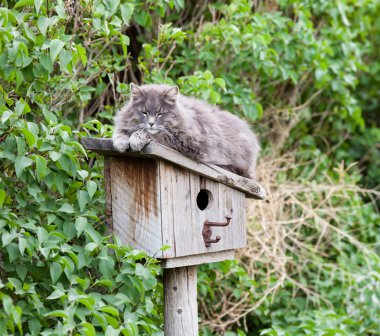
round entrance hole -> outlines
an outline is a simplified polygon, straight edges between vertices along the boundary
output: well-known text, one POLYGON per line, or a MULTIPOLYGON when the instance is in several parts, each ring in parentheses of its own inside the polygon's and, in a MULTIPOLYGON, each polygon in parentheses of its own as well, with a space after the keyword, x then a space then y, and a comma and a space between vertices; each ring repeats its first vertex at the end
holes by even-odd
POLYGON ((201 189, 197 196, 197 199, 196 199, 198 207, 200 210, 204 210, 211 204, 212 200, 212 195, 210 191, 206 189, 201 189))

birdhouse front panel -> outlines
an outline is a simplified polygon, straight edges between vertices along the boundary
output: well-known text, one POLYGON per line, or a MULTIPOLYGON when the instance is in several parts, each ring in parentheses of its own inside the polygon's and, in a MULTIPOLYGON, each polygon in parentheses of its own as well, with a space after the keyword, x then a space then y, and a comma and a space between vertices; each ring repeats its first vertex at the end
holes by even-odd
POLYGON ((164 258, 179 257, 234 249, 244 247, 246 242, 245 225, 245 197, 244 193, 172 164, 164 161, 160 161, 162 223, 164 244, 172 247, 162 253, 164 258), (217 242, 210 243, 207 247, 203 235, 204 225, 206 221, 222 225, 227 224, 227 217, 231 217, 227 226, 210 226, 211 232, 210 241, 220 238, 217 242))

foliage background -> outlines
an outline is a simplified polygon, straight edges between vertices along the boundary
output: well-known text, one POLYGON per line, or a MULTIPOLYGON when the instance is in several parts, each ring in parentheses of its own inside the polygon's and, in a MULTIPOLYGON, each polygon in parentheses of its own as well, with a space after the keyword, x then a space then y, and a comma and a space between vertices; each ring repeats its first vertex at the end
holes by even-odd
POLYGON ((157 262, 143 253, 123 246, 117 238, 106 232, 101 158, 85 152, 79 141, 83 135, 110 136, 113 113, 127 99, 129 82, 165 82, 179 85, 181 91, 218 104, 252 123, 262 139, 263 149, 258 175, 270 194, 267 201, 250 203, 249 247, 240 252, 240 260, 200 266, 198 286, 202 335, 379 335, 380 270, 379 265, 379 173, 380 155, 379 86, 380 2, 376 0, 183 1, 67 0, 2 1, 0 9, 0 229, 0 334, 5 335, 162 335, 162 290, 157 262))

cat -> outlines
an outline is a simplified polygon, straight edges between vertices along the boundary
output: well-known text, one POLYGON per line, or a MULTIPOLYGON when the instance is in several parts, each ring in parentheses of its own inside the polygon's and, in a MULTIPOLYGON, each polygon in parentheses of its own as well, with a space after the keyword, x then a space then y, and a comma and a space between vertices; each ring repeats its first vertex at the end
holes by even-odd
POLYGON ((248 124, 231 113, 224 111, 201 100, 180 94, 178 87, 161 84, 153 84, 140 86, 130 84, 131 96, 127 104, 118 111, 115 117, 115 127, 113 135, 113 144, 117 151, 123 152, 130 148, 133 151, 141 151, 149 142, 154 141, 172 148, 197 161, 216 165, 237 174, 248 178, 255 179, 255 167, 260 148, 257 136, 251 131, 248 124))

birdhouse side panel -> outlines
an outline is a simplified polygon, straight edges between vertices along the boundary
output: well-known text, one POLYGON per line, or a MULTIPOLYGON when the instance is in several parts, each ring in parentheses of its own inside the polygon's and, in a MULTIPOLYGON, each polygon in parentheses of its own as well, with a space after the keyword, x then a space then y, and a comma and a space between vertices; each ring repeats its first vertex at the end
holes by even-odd
MULTIPOLYGON (((224 216, 220 218, 219 211, 219 199, 218 195, 219 191, 219 183, 208 179, 192 172, 190 175, 190 190, 191 222, 186 226, 181 228, 180 234, 175 237, 180 241, 176 243, 180 246, 177 256, 180 257, 193 254, 197 254, 213 252, 213 249, 209 248, 206 249, 204 240, 202 235, 203 225, 206 219, 213 221, 225 221, 224 216), (186 245, 181 243, 180 239, 181 235, 189 235, 190 233, 192 237, 191 244, 186 245), (187 232, 191 229, 191 233, 187 232)), ((218 251, 226 249, 223 241, 223 245, 219 246, 218 251)))
POLYGON ((219 188, 220 216, 222 217, 227 215, 231 217, 230 224, 226 227, 217 227, 213 228, 213 233, 216 235, 225 236, 228 241, 226 239, 226 249, 231 248, 236 249, 241 248, 246 246, 246 195, 240 191, 220 183, 219 188))
POLYGON ((147 158, 115 157, 110 157, 110 175, 111 179, 113 227, 114 232, 119 235, 124 243, 137 249, 141 249, 147 251, 149 255, 161 258, 163 253, 160 250, 162 243, 161 218, 160 206, 161 202, 159 169, 157 160, 147 158))
MULTIPOLYGON (((223 251, 244 247, 246 243, 245 212, 245 194, 223 184, 192 173, 190 178, 191 182, 192 229, 194 240, 192 246, 183 246, 184 254, 180 255, 177 253, 177 257, 189 254, 199 254, 223 251), (222 224, 227 223, 226 215, 232 218, 227 226, 211 226, 212 234, 210 239, 215 240, 217 236, 221 237, 219 241, 206 246, 202 233, 206 221, 222 224), (206 204, 206 208, 202 209, 206 204)), ((178 247, 178 240, 176 244, 178 247)))

